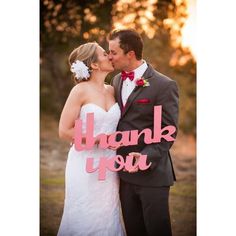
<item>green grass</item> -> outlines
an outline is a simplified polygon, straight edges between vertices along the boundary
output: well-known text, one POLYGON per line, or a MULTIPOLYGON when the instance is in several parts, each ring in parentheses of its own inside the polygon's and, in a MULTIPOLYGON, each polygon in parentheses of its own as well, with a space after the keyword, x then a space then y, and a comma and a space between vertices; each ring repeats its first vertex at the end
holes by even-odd
POLYGON ((196 187, 195 182, 188 182, 180 181, 175 184, 171 189, 170 194, 170 210, 171 220, 172 226, 173 236, 195 236, 196 234, 196 187))
POLYGON ((50 186, 60 186, 64 185, 64 176, 62 177, 55 177, 45 178, 41 178, 40 183, 41 181, 41 185, 50 186))
POLYGON ((190 197, 195 198, 196 196, 196 184, 191 182, 177 182, 172 188, 171 186, 171 191, 170 191, 173 196, 190 197))

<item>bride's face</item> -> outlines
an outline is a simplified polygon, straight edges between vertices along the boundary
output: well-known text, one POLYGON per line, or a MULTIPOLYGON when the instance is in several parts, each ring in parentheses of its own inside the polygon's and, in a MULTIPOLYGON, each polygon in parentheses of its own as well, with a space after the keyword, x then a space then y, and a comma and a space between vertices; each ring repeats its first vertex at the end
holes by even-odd
POLYGON ((101 72, 102 71, 110 72, 114 71, 114 68, 111 61, 110 62, 109 57, 108 55, 104 49, 101 47, 99 45, 96 51, 98 58, 98 64, 101 72))

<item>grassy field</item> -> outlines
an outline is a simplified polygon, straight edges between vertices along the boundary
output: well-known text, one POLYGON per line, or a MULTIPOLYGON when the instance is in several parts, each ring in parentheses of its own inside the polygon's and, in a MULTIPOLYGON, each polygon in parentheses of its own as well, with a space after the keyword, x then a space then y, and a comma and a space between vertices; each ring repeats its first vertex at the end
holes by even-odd
MULTIPOLYGON (((64 195, 64 174, 69 144, 58 139, 57 130, 57 121, 49 116, 43 115, 41 118, 41 139, 40 176, 40 236, 55 236, 57 233, 63 211, 64 195)), ((186 136, 179 134, 177 139, 171 151, 176 174, 178 180, 171 189, 170 196, 170 210, 173 236, 196 236, 196 158, 195 141, 192 136, 186 136)))

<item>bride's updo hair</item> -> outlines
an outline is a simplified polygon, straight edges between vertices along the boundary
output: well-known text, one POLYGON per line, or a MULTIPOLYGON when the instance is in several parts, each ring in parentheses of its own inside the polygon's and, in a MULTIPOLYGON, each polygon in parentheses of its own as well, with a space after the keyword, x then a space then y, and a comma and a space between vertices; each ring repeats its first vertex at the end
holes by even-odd
MULTIPOLYGON (((96 51, 98 44, 95 42, 90 42, 81 45, 73 50, 69 56, 69 59, 68 57, 70 67, 77 60, 82 61, 89 69, 89 73, 91 73, 92 67, 91 69, 91 64, 95 62, 97 62, 98 57, 96 51)), ((89 79, 87 78, 83 78, 79 80, 74 76, 73 77, 73 78, 76 84, 82 81, 86 81, 89 79)))

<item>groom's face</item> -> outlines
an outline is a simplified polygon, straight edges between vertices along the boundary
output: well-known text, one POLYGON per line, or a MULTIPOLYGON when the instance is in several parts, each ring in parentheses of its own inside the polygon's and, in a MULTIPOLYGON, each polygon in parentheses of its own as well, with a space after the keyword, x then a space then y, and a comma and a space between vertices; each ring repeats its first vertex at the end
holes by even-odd
POLYGON ((126 70, 129 68, 130 64, 130 59, 129 54, 125 54, 123 50, 120 46, 120 42, 119 38, 115 38, 114 40, 110 40, 109 43, 109 58, 112 63, 113 67, 117 70, 126 70))

